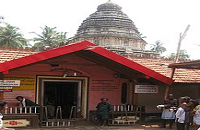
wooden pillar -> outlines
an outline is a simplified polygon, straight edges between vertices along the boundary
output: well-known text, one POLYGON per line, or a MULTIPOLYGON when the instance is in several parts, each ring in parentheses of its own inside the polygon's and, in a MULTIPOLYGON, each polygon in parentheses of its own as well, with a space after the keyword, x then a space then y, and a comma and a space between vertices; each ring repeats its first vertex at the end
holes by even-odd
POLYGON ((137 93, 134 92, 135 86, 137 84, 136 80, 133 80, 132 85, 133 91, 132 92, 133 96, 132 97, 132 104, 137 104, 137 95, 138 97, 137 93))
MULTIPOLYGON (((166 89, 164 98, 165 100, 170 92, 170 88, 171 86, 170 85, 166 85, 166 89)), ((175 68, 172 68, 172 70, 170 78, 173 79, 174 74, 175 72, 175 68)))
POLYGON ((129 81, 129 104, 132 104, 133 94, 133 85, 132 81, 129 81))
MULTIPOLYGON (((0 92, 0 101, 5 99, 3 97, 3 92, 0 92)), ((0 73, 0 80, 1 80, 5 79, 3 77, 3 73, 0 73)))

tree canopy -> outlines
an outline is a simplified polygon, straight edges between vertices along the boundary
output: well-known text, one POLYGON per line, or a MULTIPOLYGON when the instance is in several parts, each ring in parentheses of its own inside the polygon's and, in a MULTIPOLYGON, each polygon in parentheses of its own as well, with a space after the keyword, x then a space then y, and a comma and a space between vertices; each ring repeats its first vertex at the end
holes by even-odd
POLYGON ((40 33, 42 34, 35 33, 37 32, 31 32, 37 36, 32 39, 34 42, 34 47, 35 47, 39 50, 40 50, 44 47, 49 47, 57 45, 62 42, 64 43, 68 40, 66 36, 67 33, 65 32, 58 32, 56 29, 56 27, 49 27, 45 25, 45 27, 41 27, 42 32, 40 33))
MULTIPOLYGON (((190 57, 187 53, 187 51, 185 50, 180 50, 179 59, 189 59, 190 57)), ((175 59, 176 55, 175 53, 171 53, 168 57, 170 59, 175 59)))
POLYGON ((160 54, 161 54, 166 51, 167 51, 165 47, 163 46, 164 42, 163 44, 162 42, 158 40, 159 41, 157 41, 153 44, 151 46, 151 51, 154 51, 160 54))
POLYGON ((24 48, 28 46, 27 41, 23 36, 23 34, 21 33, 19 28, 14 26, 9 25, 11 24, 5 23, 5 27, 2 27, 1 25, 0 30, 0 45, 3 46, 17 47, 21 47, 24 48))

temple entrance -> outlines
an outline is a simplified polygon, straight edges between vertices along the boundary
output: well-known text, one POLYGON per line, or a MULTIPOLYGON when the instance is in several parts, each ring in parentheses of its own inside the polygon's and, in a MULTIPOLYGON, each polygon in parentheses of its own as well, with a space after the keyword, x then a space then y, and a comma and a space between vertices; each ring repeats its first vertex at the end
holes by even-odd
MULTIPOLYGON (((72 106, 76 106, 74 107, 73 108, 73 114, 71 114, 74 118, 81 118, 86 119, 87 117, 87 106, 88 82, 88 78, 86 77, 63 77, 43 76, 37 76, 37 81, 36 102, 42 106, 48 108, 48 118, 52 119, 56 119, 56 115, 59 119, 60 117, 60 110, 62 111, 61 114, 62 118, 69 119, 72 107, 72 106), (57 113, 57 109, 58 111, 59 113, 57 113)), ((43 114, 44 118, 46 118, 44 111, 42 114, 43 114)))
POLYGON ((48 118, 52 119, 59 118, 65 119, 72 118, 76 118, 77 114, 77 110, 76 107, 79 106, 80 99, 77 97, 81 96, 78 94, 80 90, 81 91, 80 87, 79 82, 65 81, 45 81, 44 84, 44 98, 43 103, 47 108, 47 113, 48 118))

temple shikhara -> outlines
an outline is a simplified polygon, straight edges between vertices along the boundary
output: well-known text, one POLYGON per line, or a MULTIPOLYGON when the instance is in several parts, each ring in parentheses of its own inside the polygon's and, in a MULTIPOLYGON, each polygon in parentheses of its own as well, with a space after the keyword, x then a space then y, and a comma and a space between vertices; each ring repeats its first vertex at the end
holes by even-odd
POLYGON ((122 7, 116 4, 109 1, 105 3, 98 6, 97 11, 89 16, 89 17, 85 19, 79 27, 76 34, 69 43, 74 43, 85 40, 89 41, 114 52, 118 53, 122 55, 131 55, 146 56, 157 57, 160 55, 152 51, 146 50, 145 51, 146 42, 142 37, 142 35, 138 30, 134 23, 126 14, 122 12, 122 7))

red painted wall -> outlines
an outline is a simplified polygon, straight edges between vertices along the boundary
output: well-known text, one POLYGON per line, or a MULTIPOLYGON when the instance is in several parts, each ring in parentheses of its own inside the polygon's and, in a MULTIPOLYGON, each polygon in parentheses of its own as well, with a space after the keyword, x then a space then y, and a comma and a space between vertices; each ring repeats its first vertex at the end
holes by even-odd
MULTIPOLYGON (((97 103, 100 102, 100 98, 104 97, 108 98, 110 103, 113 104, 118 105, 116 104, 121 104, 121 85, 124 81, 128 83, 128 79, 116 78, 115 79, 114 74, 118 72, 115 71, 111 69, 113 68, 106 67, 102 64, 98 64, 86 59, 81 56, 78 56, 74 54, 71 54, 69 55, 47 60, 39 63, 27 66, 22 67, 14 70, 9 71, 9 75, 32 76, 43 75, 58 76, 62 76, 63 74, 63 70, 66 69, 68 73, 68 76, 73 76, 75 71, 78 77, 79 76, 84 76, 89 77, 88 96, 88 109, 91 110, 95 110, 96 108, 97 103), (50 63, 59 64, 60 64, 59 67, 54 67, 50 66, 50 63)), ((35 100, 35 90, 22 90, 20 91, 14 91, 11 93, 4 93, 4 100, 10 101, 10 103, 14 104, 18 102, 14 100, 13 99, 17 96, 15 95, 20 95, 32 100, 35 100)))

